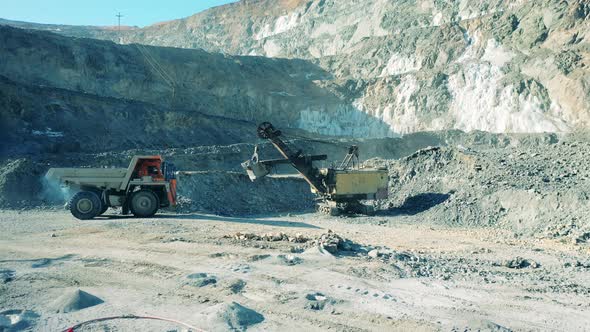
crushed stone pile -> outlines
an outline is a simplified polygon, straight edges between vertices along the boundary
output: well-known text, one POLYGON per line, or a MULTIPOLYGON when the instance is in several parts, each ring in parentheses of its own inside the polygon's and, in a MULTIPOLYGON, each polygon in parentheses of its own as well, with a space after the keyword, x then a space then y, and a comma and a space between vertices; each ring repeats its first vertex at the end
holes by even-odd
POLYGON ((87 308, 95 306, 103 303, 103 300, 93 295, 79 289, 67 292, 61 296, 54 302, 52 306, 56 313, 68 313, 78 311, 87 308))
POLYGON ((41 183, 39 180, 43 174, 42 170, 39 165, 26 158, 11 159, 0 162, 0 207, 15 207, 30 206, 36 202, 31 201, 31 198, 36 196, 41 190, 41 183))
POLYGON ((277 257, 280 263, 284 265, 291 266, 297 265, 303 263, 304 260, 301 258, 297 256, 293 255, 278 255, 277 257))
POLYGON ((231 216, 238 216, 299 211, 312 211, 315 205, 314 196, 311 192, 309 186, 303 179, 295 177, 267 177, 252 183, 246 174, 229 172, 196 172, 192 173, 181 173, 178 178, 179 184, 178 189, 180 206, 179 211, 188 213, 193 212, 201 212, 231 216))
POLYGON ((222 303, 209 308, 206 314, 208 317, 207 321, 211 326, 210 330, 215 331, 244 331, 253 325, 258 324, 264 321, 264 316, 252 309, 246 307, 236 302, 232 302, 230 303, 222 303))
POLYGON ((587 162, 590 146, 587 142, 563 141, 558 143, 543 145, 517 145, 499 149, 485 149, 477 150, 461 147, 436 147, 423 149, 405 158, 393 161, 369 161, 373 164, 385 163, 390 168, 389 199, 378 204, 383 213, 393 215, 410 215, 423 214, 426 220, 453 226, 490 226, 510 229, 518 236, 536 236, 546 238, 566 238, 575 243, 586 243, 590 237, 590 224, 586 217, 590 211, 590 166, 587 162))
POLYGON ((242 293, 242 292, 246 286, 247 283, 244 280, 240 279, 233 279, 226 282, 226 288, 233 294, 238 294, 242 293))

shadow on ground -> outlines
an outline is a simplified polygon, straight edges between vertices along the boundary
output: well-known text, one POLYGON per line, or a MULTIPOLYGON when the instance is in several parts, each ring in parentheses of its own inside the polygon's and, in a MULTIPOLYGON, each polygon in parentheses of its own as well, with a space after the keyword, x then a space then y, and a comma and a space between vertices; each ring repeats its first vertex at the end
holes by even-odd
POLYGON ((33 259, 11 260, 0 260, 0 263, 15 262, 30 262, 32 268, 40 268, 49 266, 60 262, 70 260, 77 256, 73 254, 68 254, 63 256, 54 258, 45 258, 33 259))
MULTIPOLYGON (((229 217, 209 215, 193 214, 181 214, 177 215, 171 214, 158 214, 153 218, 166 219, 198 220, 207 220, 225 222, 249 224, 254 224, 280 227, 303 228, 321 229, 322 228, 308 223, 291 221, 281 220, 265 219, 242 217, 229 217)), ((107 220, 130 219, 143 220, 132 216, 110 215, 105 215, 95 219, 97 220, 107 220)))
POLYGON ((451 195, 450 193, 445 194, 437 193, 424 193, 413 196, 407 198, 401 206, 397 207, 393 207, 387 210, 379 212, 380 215, 391 215, 395 216, 400 215, 405 215, 412 216, 426 211, 438 205, 443 203, 449 199, 451 195))

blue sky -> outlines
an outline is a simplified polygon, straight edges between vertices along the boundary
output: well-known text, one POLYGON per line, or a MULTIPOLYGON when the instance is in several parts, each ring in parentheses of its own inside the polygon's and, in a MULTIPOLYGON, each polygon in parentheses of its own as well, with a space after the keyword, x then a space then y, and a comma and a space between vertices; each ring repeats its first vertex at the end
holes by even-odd
POLYGON ((231 3, 237 0, 0 0, 0 18, 23 21, 42 23, 78 25, 98 25, 105 26, 118 24, 115 16, 119 11, 124 16, 121 20, 121 25, 131 25, 144 26, 163 21, 186 17, 211 7, 231 3))

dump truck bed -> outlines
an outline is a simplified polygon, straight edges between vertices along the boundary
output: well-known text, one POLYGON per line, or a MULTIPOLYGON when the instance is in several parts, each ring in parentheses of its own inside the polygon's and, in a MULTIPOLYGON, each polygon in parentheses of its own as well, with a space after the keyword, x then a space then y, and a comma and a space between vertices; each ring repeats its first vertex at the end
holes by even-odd
POLYGON ((108 189, 120 190, 126 180, 128 169, 122 168, 51 168, 45 176, 50 179, 56 180, 66 185, 89 186, 108 189))

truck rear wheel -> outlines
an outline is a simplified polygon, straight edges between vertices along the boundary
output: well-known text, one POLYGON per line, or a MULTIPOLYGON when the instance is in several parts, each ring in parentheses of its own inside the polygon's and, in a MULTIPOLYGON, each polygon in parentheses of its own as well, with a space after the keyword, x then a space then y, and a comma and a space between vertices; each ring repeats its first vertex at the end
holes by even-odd
POLYGON ((86 220, 91 219, 99 215, 103 208, 101 201, 99 197, 96 193, 88 191, 83 191, 75 194, 71 199, 69 205, 71 214, 78 219, 82 220, 86 220))
POLYGON ((153 191, 144 189, 133 193, 131 196, 130 209, 134 216, 142 218, 153 217, 151 216, 155 215, 159 207, 159 200, 157 196, 153 191))

